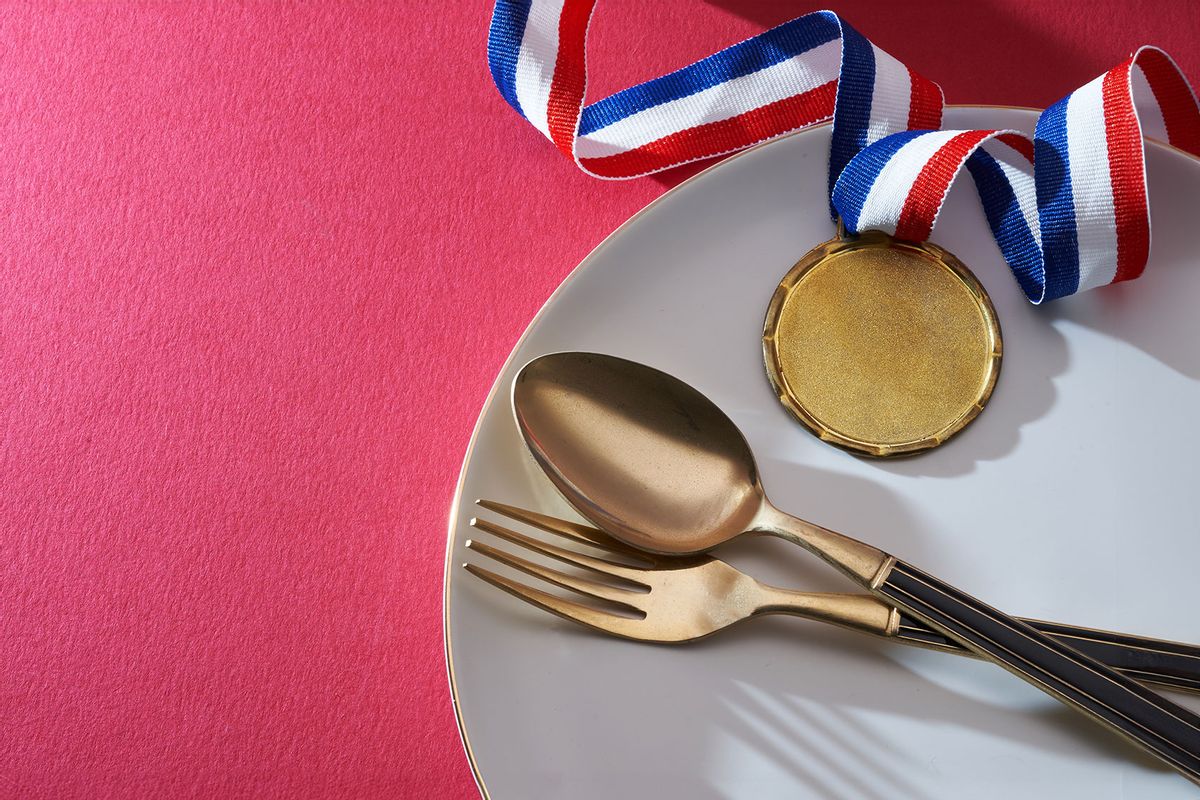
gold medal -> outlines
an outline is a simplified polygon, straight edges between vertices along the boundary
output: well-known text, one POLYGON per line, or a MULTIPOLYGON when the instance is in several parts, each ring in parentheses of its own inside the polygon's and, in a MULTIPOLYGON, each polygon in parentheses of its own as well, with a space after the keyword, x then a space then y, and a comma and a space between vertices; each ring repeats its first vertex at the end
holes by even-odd
POLYGON ((775 391, 786 408, 821 439, 854 452, 879 458, 912 454, 938 446, 970 423, 985 406, 997 381, 1002 355, 1001 332, 995 311, 983 286, 957 258, 937 245, 900 242, 881 232, 869 231, 850 238, 839 237, 814 247, 787 273, 773 295, 764 324, 763 347, 766 368, 775 391))

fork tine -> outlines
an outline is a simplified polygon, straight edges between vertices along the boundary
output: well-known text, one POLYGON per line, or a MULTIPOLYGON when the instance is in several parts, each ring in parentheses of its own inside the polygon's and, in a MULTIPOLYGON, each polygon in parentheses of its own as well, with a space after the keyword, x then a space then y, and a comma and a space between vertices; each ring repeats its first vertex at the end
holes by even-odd
POLYGON ((602 574, 619 577, 636 584, 648 587, 645 581, 645 570, 586 555, 529 537, 483 519, 473 518, 470 524, 476 528, 538 553, 602 574))
POLYGON ((513 506, 488 500, 476 500, 477 505, 507 517, 551 533, 591 546, 636 559, 649 565, 655 564, 653 556, 629 546, 593 527, 569 521, 513 506))
POLYGON ((559 597, 526 585, 470 563, 465 563, 464 567, 468 572, 513 596, 560 617, 606 633, 637 640, 636 627, 640 621, 619 616, 559 597))
POLYGON ((475 540, 469 540, 465 543, 467 548, 533 576, 566 589, 600 600, 608 601, 634 613, 645 614, 644 610, 637 606, 634 602, 644 594, 601 584, 588 580, 579 578, 535 563, 475 540))

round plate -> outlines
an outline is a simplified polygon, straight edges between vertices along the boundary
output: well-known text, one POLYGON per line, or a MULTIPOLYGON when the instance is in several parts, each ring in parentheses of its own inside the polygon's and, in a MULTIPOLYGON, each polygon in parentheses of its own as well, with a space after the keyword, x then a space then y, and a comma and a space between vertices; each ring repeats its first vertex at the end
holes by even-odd
MULTIPOLYGON (((764 375, 761 353, 762 318, 780 278, 813 244, 830 238, 825 198, 828 127, 796 134, 733 157, 669 192, 619 229, 587 258, 541 310, 496 380, 467 453, 451 519, 446 592, 446 645, 457 710, 476 774, 493 800, 642 798, 829 798, 1192 797, 1195 788, 1120 740, 994 666, 785 617, 756 619, 692 645, 652 646, 603 637, 526 605, 464 572, 476 499, 488 498, 575 518, 524 450, 508 405, 515 370, 535 355, 566 349, 613 353, 669 371, 708 395, 739 424, 755 450, 767 492, 782 509, 881 546, 1014 614, 1200 643, 1195 452, 1200 451, 1200 316, 1193 310, 1200 288, 1193 219, 1200 190, 1200 164, 1162 146, 1149 147, 1148 162, 1154 222, 1152 262, 1141 279, 1037 308, 1027 303, 1000 256, 968 179, 954 186, 933 238, 969 265, 990 294, 1005 332, 1005 371, 984 414, 948 444, 912 460, 866 460, 822 443, 788 417, 764 375)), ((850 583, 798 549, 774 540, 746 540, 718 553, 764 580, 800 589, 847 591, 850 583)), ((1035 114, 1020 110, 951 108, 947 128, 1033 128, 1035 114)), ((1200 698, 1174 695, 1198 711, 1200 698)))
POLYGON ((769 379, 785 408, 822 440, 874 458, 910 455, 938 446, 963 429, 985 408, 999 373, 1002 350, 1000 328, 990 298, 973 274, 951 254, 933 243, 916 244, 898 241, 880 231, 867 231, 857 237, 832 239, 813 248, 788 272, 773 295, 764 322, 763 355, 769 379))

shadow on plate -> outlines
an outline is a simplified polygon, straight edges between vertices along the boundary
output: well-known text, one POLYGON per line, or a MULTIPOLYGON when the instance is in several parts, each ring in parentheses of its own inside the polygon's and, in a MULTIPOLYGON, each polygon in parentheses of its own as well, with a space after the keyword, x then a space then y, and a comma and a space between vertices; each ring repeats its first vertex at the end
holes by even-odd
MULTIPOLYGON (((809 623, 774 619, 760 626, 747 625, 729 635, 724 643, 710 639, 697 648, 742 645, 743 636, 791 636, 798 640, 794 690, 785 693, 755 685, 744 676, 730 676, 726 692, 717 698, 720 710, 713 729, 742 743, 748 752, 819 796, 874 799, 927 797, 931 783, 936 783, 936 753, 914 751, 907 742, 880 735, 869 722, 868 716, 892 716, 923 720, 923 724, 981 732, 1016 742, 1035 740, 1040 748, 1067 754, 1090 753, 1091 758, 1131 761, 1150 770, 1169 772, 1160 763, 1049 698, 1035 698, 1033 707, 1018 708, 983 702, 951 690, 888 658, 890 649, 903 646, 809 623), (842 661, 840 670, 805 662, 815 647, 842 661), (794 757, 797 747, 812 757, 804 759, 794 757), (893 671, 886 680, 879 680, 879 670, 893 671)), ((963 665, 970 678, 998 684, 995 691, 1032 692, 1000 669, 969 662, 963 665)), ((956 658, 930 652, 929 657, 956 658)))
MULTIPOLYGON (((1149 769, 1166 771, 1158 763, 996 667, 941 653, 927 652, 811 621, 779 617, 750 620, 701 641, 683 645, 653 645, 615 640, 536 610, 487 586, 471 584, 467 592, 489 606, 509 635, 546 637, 546 652, 602 655, 615 684, 579 686, 577 702, 599 716, 647 706, 676 709, 680 719, 644 719, 639 725, 639 736, 671 735, 661 754, 704 753, 690 772, 678 776, 677 796, 721 799, 747 796, 746 775, 760 775, 764 786, 787 786, 807 797, 880 799, 928 797, 941 779, 934 754, 918 750, 914 742, 876 731, 871 719, 919 720, 917 730, 961 730, 1079 758, 1131 761, 1149 769), (776 642, 788 642, 783 658, 776 642), (613 692, 625 697, 614 704, 613 692)), ((800 512, 811 503, 840 512, 820 522, 853 530, 887 518, 887 545, 921 561, 926 554, 917 522, 894 493, 867 480, 784 463, 770 464, 777 477, 791 484, 788 507, 800 512)), ((802 589, 855 591, 851 583, 801 549, 777 540, 748 539, 723 547, 719 554, 766 581, 802 589)), ((563 517, 574 516, 531 464, 512 475, 513 499, 563 517)), ((618 772, 630 781, 640 774, 637 764, 624 764, 618 772)), ((533 651, 524 669, 541 667, 533 651)))
POLYGON ((1106 287, 1052 304, 1045 310, 1049 319, 1081 325, 1130 344, 1186 378, 1200 380, 1200 314, 1196 314, 1196 298, 1200 297, 1200 250, 1196 249, 1194 198, 1200 186, 1200 161, 1156 147, 1149 147, 1147 161, 1153 224, 1150 261, 1143 275, 1133 281, 1106 287))

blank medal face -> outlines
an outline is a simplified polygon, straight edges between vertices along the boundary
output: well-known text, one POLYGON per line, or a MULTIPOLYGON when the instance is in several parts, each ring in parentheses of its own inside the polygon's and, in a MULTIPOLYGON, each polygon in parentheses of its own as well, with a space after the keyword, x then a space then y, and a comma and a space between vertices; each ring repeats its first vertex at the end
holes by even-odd
POLYGON ((981 284, 955 257, 935 245, 899 243, 881 232, 868 232, 852 239, 836 239, 814 248, 785 276, 771 301, 764 327, 764 356, 770 380, 786 408, 821 439, 860 454, 883 457, 913 454, 941 444, 966 426, 984 408, 997 379, 1001 357, 1001 335, 995 312, 981 284))

